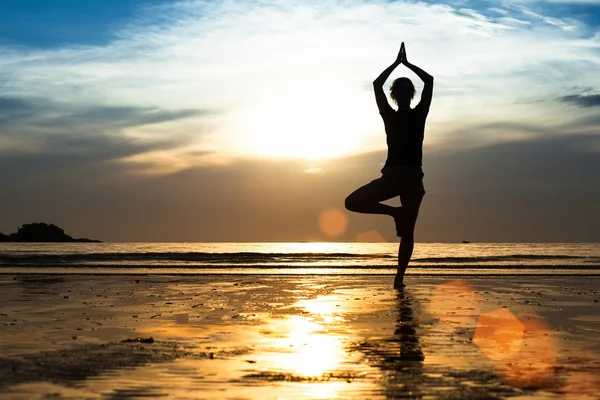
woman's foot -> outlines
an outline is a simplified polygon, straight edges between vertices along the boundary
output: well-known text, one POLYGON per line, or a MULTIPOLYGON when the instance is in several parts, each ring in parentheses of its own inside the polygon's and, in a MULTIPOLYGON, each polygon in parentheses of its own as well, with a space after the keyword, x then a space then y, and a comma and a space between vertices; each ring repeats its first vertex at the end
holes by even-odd
POLYGON ((403 276, 400 276, 396 275, 394 282, 394 289, 401 289, 405 287, 407 286, 403 283, 403 276))

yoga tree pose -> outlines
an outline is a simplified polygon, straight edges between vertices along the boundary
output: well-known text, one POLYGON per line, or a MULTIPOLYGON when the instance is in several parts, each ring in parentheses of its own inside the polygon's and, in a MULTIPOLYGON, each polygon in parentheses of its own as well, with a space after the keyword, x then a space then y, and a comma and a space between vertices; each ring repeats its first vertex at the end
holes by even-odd
POLYGON ((426 118, 428 114, 433 94, 433 77, 408 61, 404 44, 403 42, 396 60, 377 77, 373 83, 377 106, 384 122, 388 150, 386 163, 381 171, 382 176, 363 186, 352 193, 345 199, 345 206, 350 211, 361 213, 389 215, 394 218, 397 235, 401 238, 398 254, 398 268, 394 283, 395 288, 404 287, 403 278, 414 249, 414 230, 419 210, 424 194, 422 163, 422 148, 426 118), (416 91, 410 78, 402 77, 395 80, 390 89, 390 96, 397 106, 397 110, 393 109, 387 101, 383 86, 393 70, 403 64, 412 71, 425 83, 419 104, 414 108, 409 107, 416 91), (396 196, 400 196, 401 206, 395 207, 380 203, 396 196))

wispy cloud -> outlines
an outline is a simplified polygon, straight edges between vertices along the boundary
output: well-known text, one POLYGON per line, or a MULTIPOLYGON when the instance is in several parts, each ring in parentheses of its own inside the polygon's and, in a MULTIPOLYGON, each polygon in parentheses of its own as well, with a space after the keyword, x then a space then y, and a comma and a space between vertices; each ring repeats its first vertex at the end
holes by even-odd
POLYGON ((560 97, 559 100, 564 102, 573 104, 578 106, 587 108, 600 106, 600 94, 595 94, 589 95, 582 94, 578 95, 569 95, 560 97))
POLYGON ((136 162, 143 171, 162 171, 173 170, 173 166, 165 169, 164 165, 154 166, 140 155, 146 154, 181 153, 181 159, 176 163, 179 168, 183 165, 188 167, 195 163, 189 161, 208 155, 208 151, 200 152, 194 149, 194 139, 192 134, 165 135, 171 125, 177 124, 177 129, 181 129, 182 120, 212 114, 209 110, 178 110, 169 111, 148 107, 128 107, 66 104, 38 98, 20 98, 0 97, 0 157, 13 165, 4 172, 13 173, 18 170, 26 170, 38 173, 47 173, 53 164, 62 168, 72 168, 79 171, 86 169, 90 165, 101 162, 136 162))

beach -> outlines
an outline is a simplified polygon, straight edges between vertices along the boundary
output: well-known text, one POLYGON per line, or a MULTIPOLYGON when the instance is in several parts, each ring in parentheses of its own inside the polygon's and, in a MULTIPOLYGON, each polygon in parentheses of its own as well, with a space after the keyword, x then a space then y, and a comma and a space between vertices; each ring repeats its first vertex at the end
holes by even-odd
POLYGON ((600 392, 600 291, 593 277, 564 276, 406 277, 407 288, 399 292, 391 289, 392 276, 310 275, 106 275, 0 274, 2 312, 0 316, 0 399, 141 399, 158 397, 184 399, 335 399, 340 398, 383 399, 408 398, 438 399, 552 398, 597 399, 600 392))

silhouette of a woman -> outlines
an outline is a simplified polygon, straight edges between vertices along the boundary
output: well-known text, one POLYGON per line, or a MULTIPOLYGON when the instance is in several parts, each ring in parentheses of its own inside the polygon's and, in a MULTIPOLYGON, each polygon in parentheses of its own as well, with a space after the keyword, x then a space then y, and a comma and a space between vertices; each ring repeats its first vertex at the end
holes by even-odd
POLYGON ((422 157, 422 147, 426 118, 428 114, 433 92, 433 77, 418 67, 408 62, 404 43, 402 43, 397 59, 377 77, 373 83, 377 105, 384 122, 388 151, 386 163, 381 171, 382 176, 363 186, 352 193, 345 199, 345 206, 350 211, 362 213, 388 215, 394 218, 397 234, 401 238, 398 255, 398 268, 393 287, 403 287, 404 275, 414 248, 414 230, 421 202, 425 192, 423 184, 422 157), (396 79, 391 86, 390 93, 391 97, 399 108, 395 111, 389 104, 383 89, 383 85, 393 70, 402 63, 415 73, 425 83, 419 104, 414 108, 409 107, 415 94, 415 89, 410 79, 403 77, 396 79), (396 196, 400 197, 402 207, 394 207, 380 203, 396 196))

